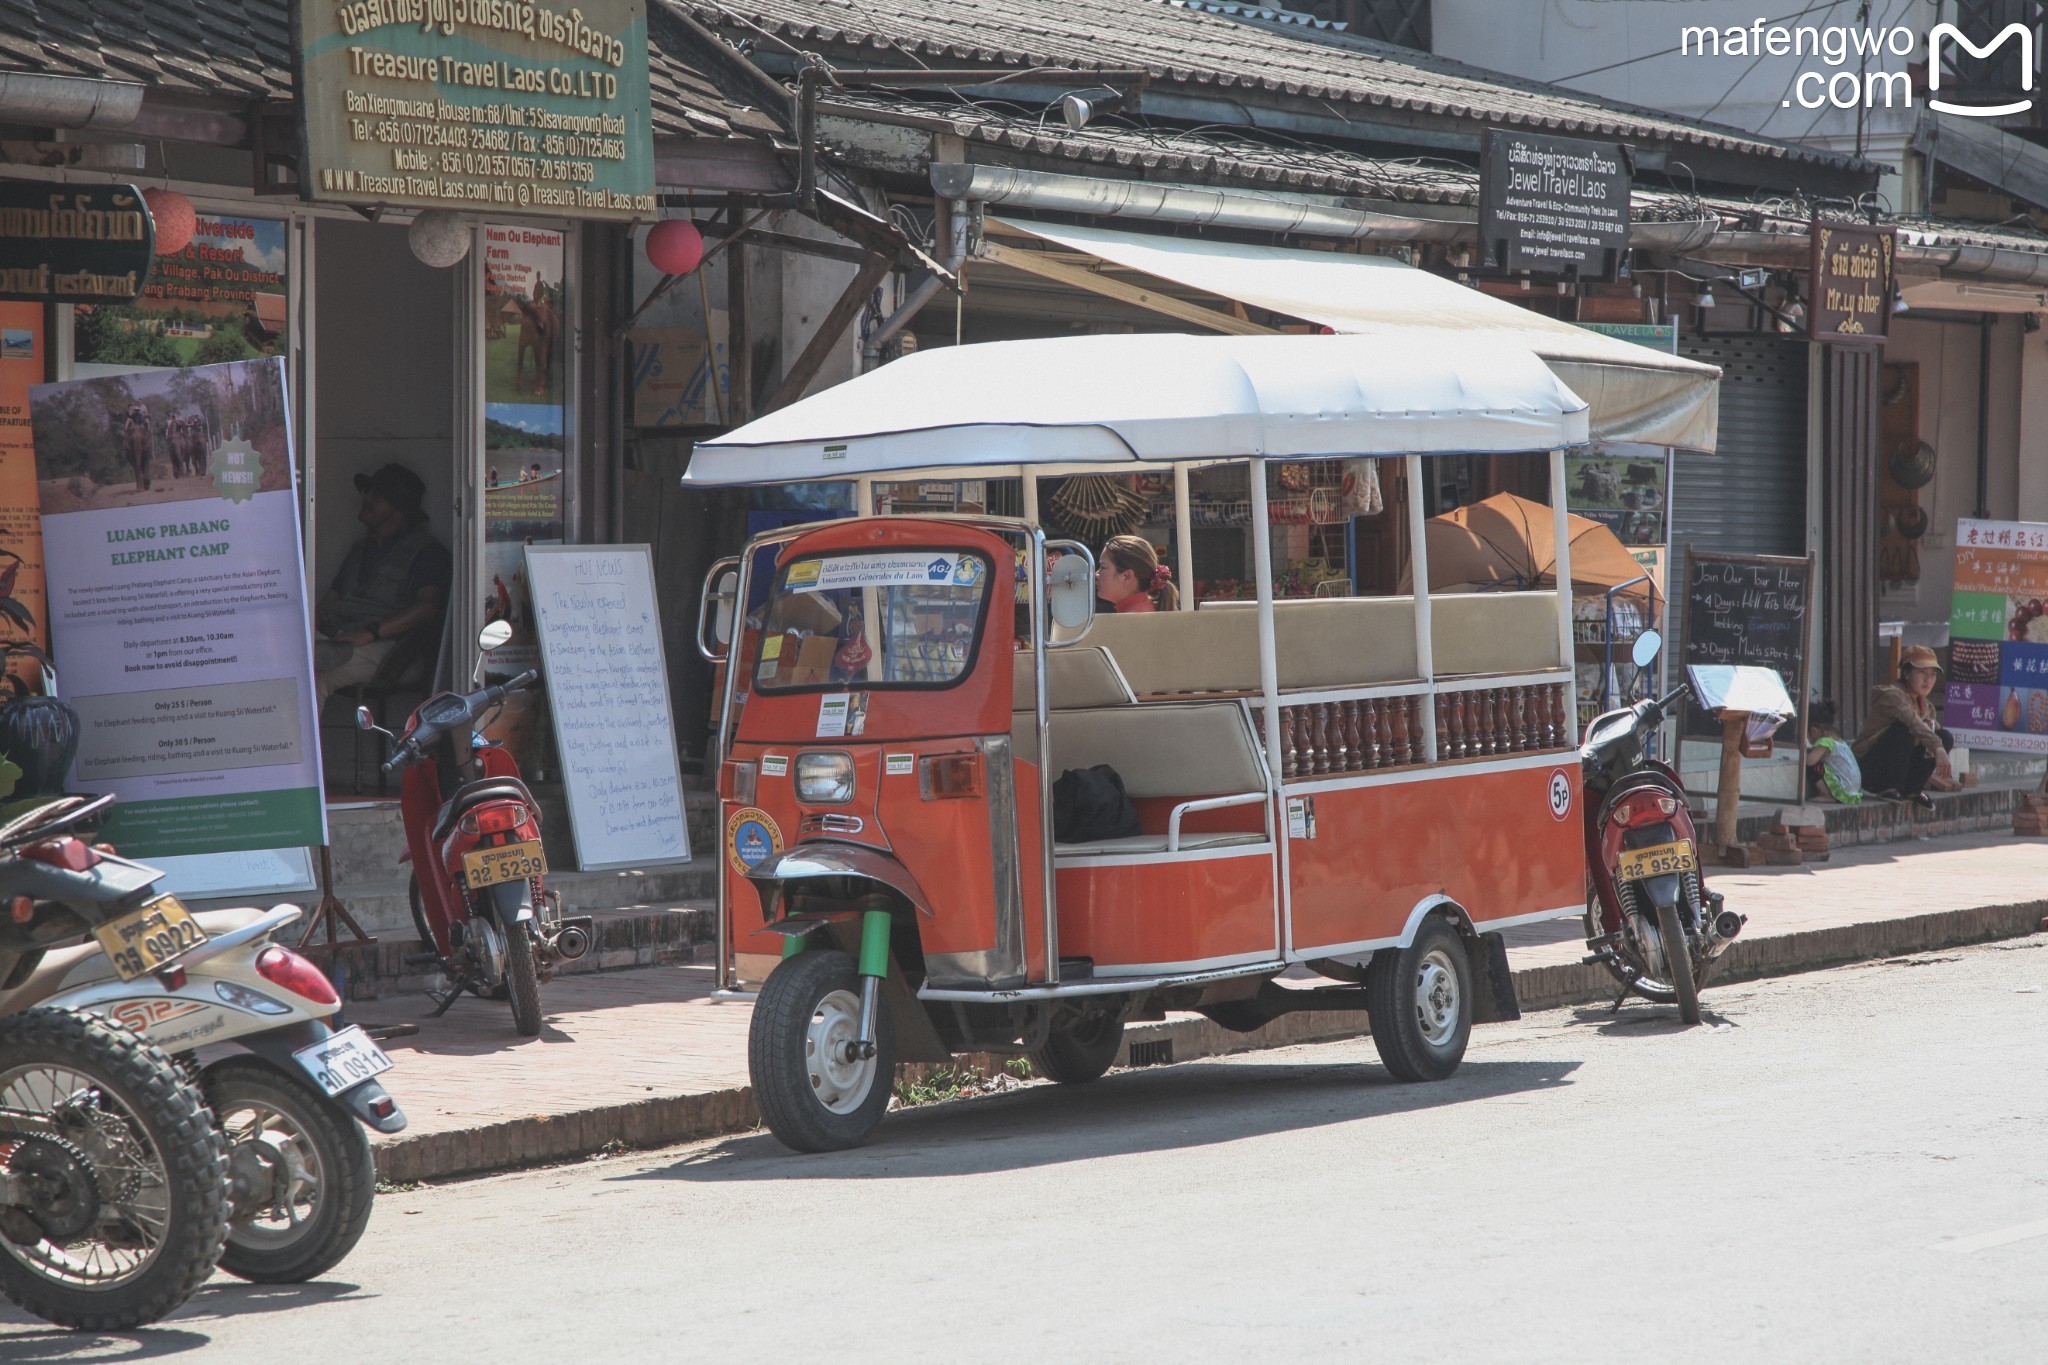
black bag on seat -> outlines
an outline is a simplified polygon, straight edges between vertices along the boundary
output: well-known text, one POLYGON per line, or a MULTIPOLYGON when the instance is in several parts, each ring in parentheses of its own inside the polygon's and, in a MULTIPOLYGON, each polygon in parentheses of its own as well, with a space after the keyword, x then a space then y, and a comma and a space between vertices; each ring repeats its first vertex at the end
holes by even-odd
POLYGON ((1054 834, 1058 843, 1081 843, 1134 836, 1140 832, 1138 816, 1125 791, 1122 779, 1113 767, 1105 764, 1063 772, 1053 786, 1054 834))

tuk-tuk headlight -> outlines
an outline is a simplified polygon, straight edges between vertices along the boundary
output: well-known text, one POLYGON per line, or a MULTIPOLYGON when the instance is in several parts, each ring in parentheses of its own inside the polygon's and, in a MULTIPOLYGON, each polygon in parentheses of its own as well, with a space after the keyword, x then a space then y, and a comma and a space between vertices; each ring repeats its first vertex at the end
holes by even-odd
POLYGON ((796 766, 796 793, 799 801, 811 804, 843 804, 853 799, 855 788, 854 764, 851 755, 843 752, 808 752, 799 755, 796 766))

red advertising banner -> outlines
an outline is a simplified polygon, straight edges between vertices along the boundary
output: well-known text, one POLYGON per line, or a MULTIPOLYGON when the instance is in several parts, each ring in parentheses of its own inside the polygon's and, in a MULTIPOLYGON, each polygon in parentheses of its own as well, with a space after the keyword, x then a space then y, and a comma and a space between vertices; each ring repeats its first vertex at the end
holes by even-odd
MULTIPOLYGON (((0 304, 0 599, 12 599, 33 623, 26 626, 14 612, 0 606, 0 641, 27 640, 48 649, 46 593, 39 501, 29 403, 29 388, 45 380, 47 359, 43 304, 11 302, 0 304)), ((38 670, 33 659, 17 659, 11 668, 19 677, 34 678, 38 670)))

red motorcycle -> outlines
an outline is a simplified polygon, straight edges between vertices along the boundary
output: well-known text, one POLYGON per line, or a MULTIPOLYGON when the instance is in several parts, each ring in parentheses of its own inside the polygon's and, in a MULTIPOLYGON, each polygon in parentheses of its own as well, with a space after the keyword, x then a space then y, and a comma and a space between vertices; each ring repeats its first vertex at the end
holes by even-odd
MULTIPOLYGON (((509 998, 518 1034, 537 1036, 542 1022, 538 991, 559 962, 583 957, 592 943, 590 917, 561 918, 558 896, 543 887, 547 866, 541 841, 539 808, 511 755, 479 732, 510 695, 532 688, 538 675, 530 669, 506 683, 465 694, 442 692, 429 697, 414 711, 398 737, 376 726, 367 708, 357 710, 358 727, 384 736, 390 748, 384 771, 402 771, 401 809, 413 871, 409 892, 415 927, 428 950, 411 961, 440 963, 450 982, 434 1013, 438 1018, 466 991, 493 998, 509 998)), ((508 641, 511 629, 500 622, 485 627, 478 644, 484 655, 508 641)))
MULTIPOLYGON (((1656 1003, 1676 1003, 1685 1024, 1701 1022, 1699 995, 1713 964, 1746 924, 1746 917, 1725 909, 1721 895, 1703 890, 1692 816, 1682 784, 1673 768, 1649 755, 1650 743, 1671 708, 1691 689, 1683 682, 1669 694, 1600 715, 1589 724, 1580 753, 1585 783, 1585 835, 1590 885, 1586 920, 1588 961, 1605 965, 1623 985, 1617 1005, 1632 991, 1656 1003)), ((1650 642, 1635 662, 1644 667, 1655 654, 1655 636, 1645 635, 1650 642)))

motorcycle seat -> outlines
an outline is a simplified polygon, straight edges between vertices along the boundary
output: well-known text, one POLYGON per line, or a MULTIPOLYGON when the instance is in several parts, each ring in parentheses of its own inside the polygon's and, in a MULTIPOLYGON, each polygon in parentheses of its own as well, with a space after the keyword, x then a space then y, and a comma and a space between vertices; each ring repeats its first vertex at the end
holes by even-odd
POLYGON ((463 788, 443 807, 430 838, 436 844, 450 833, 461 814, 475 806, 488 801, 510 799, 521 801, 538 818, 538 804, 523 782, 515 778, 501 777, 479 781, 463 788))
POLYGON ((95 957, 101 958, 106 975, 112 976, 111 966, 104 963, 104 954, 96 940, 48 951, 22 984, 10 990, 0 992, 0 1015, 19 1013, 40 1003, 63 989, 72 973, 95 957))

